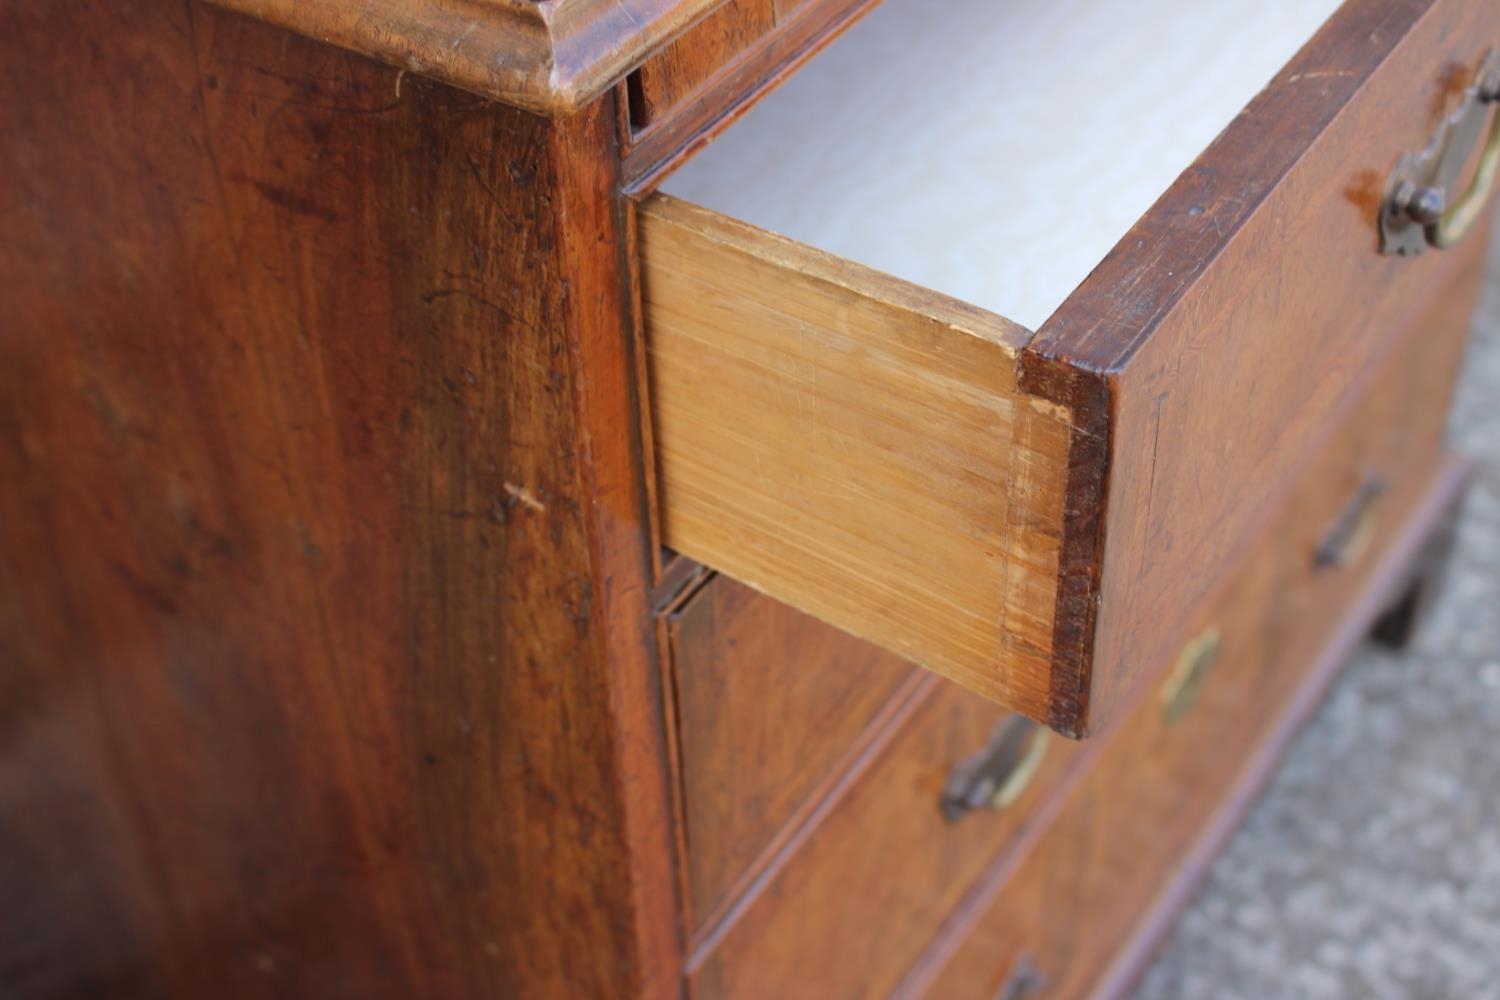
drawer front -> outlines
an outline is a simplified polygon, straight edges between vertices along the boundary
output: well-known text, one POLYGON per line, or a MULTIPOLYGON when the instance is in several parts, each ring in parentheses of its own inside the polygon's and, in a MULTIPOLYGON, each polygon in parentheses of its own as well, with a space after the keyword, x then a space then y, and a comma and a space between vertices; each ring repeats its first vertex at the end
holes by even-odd
POLYGON ((719 928, 703 939, 688 965, 694 997, 853 996, 887 993, 921 953, 927 940, 986 866, 1025 836, 1034 810, 1070 774, 1083 747, 1035 727, 1042 755, 1026 765, 1026 783, 1014 800, 999 808, 979 807, 955 816, 943 806, 955 770, 972 762, 990 747, 1007 712, 943 679, 927 675, 900 720, 900 731, 868 753, 846 777, 844 786, 788 842, 787 851, 719 928))
POLYGON ((1474 0, 1351 0, 1180 179, 1039 331, 660 195, 640 205, 642 282, 665 540, 674 548, 831 623, 950 677, 990 699, 1075 736, 1100 728, 1171 656, 1191 619, 1260 533, 1326 435, 1328 424, 1422 295, 1452 272, 1451 251, 1404 259, 1378 253, 1383 185, 1401 154, 1422 148, 1490 47, 1500 44, 1500 8, 1474 0))
MULTIPOLYGON (((1079 888, 1065 881, 1078 844, 1053 821, 1080 784, 1112 795, 1108 829, 1090 825, 1088 836, 1108 845, 1114 829, 1158 830, 1163 816, 1187 817, 1169 830, 1191 831, 1194 810, 1206 809, 1304 663, 1392 547, 1440 469, 1443 423, 1477 283, 1477 244, 1459 258, 1462 280, 1436 291, 1357 388, 1356 401, 1339 413, 1325 446, 1232 583, 1211 595, 1212 611, 1190 621, 1201 656, 1172 657, 1162 689, 1146 694, 1135 717, 1103 740, 1081 745, 1053 738, 1018 800, 997 811, 977 810, 952 821, 939 804, 955 770, 976 758, 992 738, 1005 712, 954 685, 932 678, 905 701, 897 732, 870 747, 836 782, 839 787, 783 843, 783 851, 709 933, 700 936, 689 966, 695 996, 884 995, 899 984, 926 981, 941 963, 922 954, 992 876, 1047 856, 1049 869, 1018 897, 1004 890, 1005 932, 975 948, 970 959, 985 970, 977 995, 996 996, 997 956, 1013 954, 995 941, 1015 932, 1020 942, 1055 933, 1055 949, 1031 948, 1055 981, 1066 972, 1071 928, 1114 903, 1108 865, 1084 869, 1094 881, 1079 888), (1101 754, 1111 754, 1110 778, 1099 779, 1101 754), (1019 933, 1015 927, 1046 917, 1047 925, 1019 933)), ((784 699, 765 712, 785 730, 789 744, 818 726, 830 700, 784 699)), ((1101 961, 1130 920, 1115 915, 1103 928, 1090 962, 1101 961)), ((1143 862, 1128 891, 1137 900, 1149 895, 1163 875, 1143 862)), ((838 664, 798 656, 798 670, 844 672, 838 664)), ((747 777, 763 764, 753 744, 739 759, 747 777)), ((737 749, 727 745, 716 753, 716 769, 733 768, 737 749)), ((684 730, 709 726, 680 708, 684 730)), ((1175 849, 1142 853, 1142 859, 1171 859, 1175 849)), ((742 616, 774 602, 752 597, 742 616)), ((692 749, 683 740, 684 769, 693 768, 692 749)), ((704 647, 729 648, 730 636, 704 647)), ((678 666, 679 684, 694 664, 678 666)), ((824 655, 845 649, 830 641, 824 655)))
POLYGON ((855 639, 723 576, 704 585, 667 623, 676 710, 687 858, 688 922, 696 938, 709 931, 771 861, 775 852, 872 740, 879 739, 904 690, 923 675, 916 668, 873 645, 855 639))
MULTIPOLYGON (((1395 574, 1452 501, 1454 483, 1439 447, 1482 259, 1471 254, 1465 272, 1415 324, 1367 387, 1261 547, 1208 611, 1191 621, 1193 634, 1211 638, 1215 657, 1180 711, 1170 711, 1176 671, 1110 735, 1086 777, 1019 867, 987 877, 938 943, 905 984, 908 992, 947 998, 994 998, 1020 975, 1029 974, 1046 985, 1027 998, 1078 997, 1129 976, 1188 885, 1171 882, 1186 865, 1191 880, 1295 724, 1312 706, 1349 643, 1368 627, 1370 616, 1390 601, 1395 574)), ((1189 642, 1187 660, 1205 648, 1189 642)))
MULTIPOLYGON (((1440 118, 1458 103, 1453 91, 1473 83, 1486 53, 1500 45, 1500 5, 1478 0, 1352 0, 1141 221, 1041 331, 1029 350, 1039 365, 1110 373, 1106 500, 1101 510, 1070 510, 1061 576, 1097 583, 1062 596, 1055 656, 1088 668, 1077 680, 1078 712, 1098 724, 1142 682, 1141 667, 1167 659, 1185 635, 1157 622, 1182 622, 1201 606, 1205 587, 1235 563, 1326 432, 1329 420, 1418 303, 1447 282, 1459 263, 1451 250, 1409 258, 1378 253, 1383 187, 1398 159, 1429 144, 1440 118)), ((1081 475, 1097 449, 1081 438, 1073 475, 1081 475)))

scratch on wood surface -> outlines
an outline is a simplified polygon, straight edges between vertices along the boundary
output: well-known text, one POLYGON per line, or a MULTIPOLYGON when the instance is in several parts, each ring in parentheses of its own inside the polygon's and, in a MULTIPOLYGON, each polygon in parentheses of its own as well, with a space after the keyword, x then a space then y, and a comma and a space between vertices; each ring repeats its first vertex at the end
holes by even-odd
POLYGON ((1027 396, 1027 402, 1031 409, 1040 413, 1051 416, 1071 425, 1072 421, 1072 408, 1066 405, 1058 403, 1036 396, 1027 396))
POLYGON ((454 36, 448 45, 449 51, 457 50, 462 43, 471 35, 478 25, 478 21, 472 21, 465 27, 463 31, 454 36))
POLYGON ((545 504, 528 488, 507 482, 503 485, 504 493, 529 509, 539 512, 546 510, 545 504))
POLYGON ((1349 70, 1328 70, 1326 71, 1312 71, 1294 74, 1288 77, 1287 83, 1295 83, 1307 79, 1347 78, 1357 76, 1356 72, 1349 70))

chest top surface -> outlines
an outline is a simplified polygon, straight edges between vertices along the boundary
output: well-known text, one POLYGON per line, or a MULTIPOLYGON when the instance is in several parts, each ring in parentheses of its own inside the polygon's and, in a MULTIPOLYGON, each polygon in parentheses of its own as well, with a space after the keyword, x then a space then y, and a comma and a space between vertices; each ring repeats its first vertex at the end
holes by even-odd
POLYGON ((216 4, 488 97, 544 114, 566 114, 597 96, 656 49, 723 1, 719 0, 207 0, 216 4))

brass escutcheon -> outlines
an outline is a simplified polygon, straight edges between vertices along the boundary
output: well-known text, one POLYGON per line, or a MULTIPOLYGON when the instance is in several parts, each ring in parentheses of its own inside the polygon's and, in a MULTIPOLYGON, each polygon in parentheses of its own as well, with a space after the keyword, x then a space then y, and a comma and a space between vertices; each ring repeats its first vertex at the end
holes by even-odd
POLYGON ((1213 624, 1188 642, 1183 648, 1176 663, 1160 689, 1166 723, 1171 724, 1181 719, 1194 704, 1209 671, 1219 658, 1222 634, 1219 627, 1213 624))

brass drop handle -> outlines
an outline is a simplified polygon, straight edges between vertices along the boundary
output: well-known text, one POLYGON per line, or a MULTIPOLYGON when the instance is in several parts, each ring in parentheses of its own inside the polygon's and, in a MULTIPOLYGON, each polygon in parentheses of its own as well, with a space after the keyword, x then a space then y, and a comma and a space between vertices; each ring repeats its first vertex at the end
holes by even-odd
POLYGON ((1000 722, 983 750, 955 766, 944 787, 940 805, 945 818, 952 822, 979 808, 1002 810, 1018 800, 1040 768, 1048 746, 1047 729, 1020 716, 1010 716, 1000 722))
MULTIPOLYGON (((1428 236, 1430 242, 1436 249, 1444 249, 1460 241, 1480 216, 1494 183, 1500 160, 1500 115, 1495 115, 1492 121, 1490 132, 1474 180, 1465 194, 1455 203, 1447 208, 1436 222, 1428 236)), ((1486 92, 1490 103, 1500 102, 1500 74, 1496 74, 1486 92)))
POLYGON ((1500 50, 1491 52, 1454 112, 1442 121, 1430 144, 1420 152, 1403 157, 1392 176, 1381 214, 1381 251, 1387 254, 1415 255, 1428 246, 1442 250, 1458 243, 1481 216, 1500 167, 1500 111, 1491 114, 1491 107, 1500 108, 1500 50), (1486 134, 1478 164, 1468 189, 1456 199, 1449 196, 1471 160, 1474 148, 1486 134))

